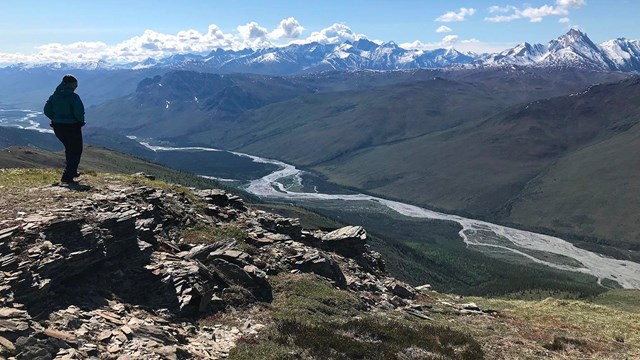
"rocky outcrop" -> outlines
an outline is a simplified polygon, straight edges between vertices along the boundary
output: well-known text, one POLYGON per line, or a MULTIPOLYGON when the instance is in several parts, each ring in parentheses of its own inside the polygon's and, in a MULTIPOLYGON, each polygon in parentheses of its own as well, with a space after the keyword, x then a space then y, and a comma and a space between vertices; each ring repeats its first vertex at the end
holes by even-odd
POLYGON ((282 273, 313 273, 325 278, 337 287, 356 293, 370 309, 391 310, 404 307, 419 315, 411 301, 418 293, 412 287, 386 275, 381 255, 368 249, 366 232, 362 227, 351 226, 329 232, 303 230, 299 221, 249 208, 239 197, 217 190, 202 190, 189 193, 113 182, 103 189, 89 191, 84 198, 70 197, 69 189, 52 186, 33 190, 34 195, 58 198, 58 207, 42 209, 0 221, 0 356, 22 359, 77 359, 94 357, 120 359, 161 359, 214 358, 223 357, 239 337, 259 331, 264 325, 250 319, 241 328, 222 325, 212 327, 200 326, 196 319, 238 307, 227 294, 240 289, 246 292, 249 302, 270 302, 274 296, 268 277, 282 273), (189 229, 210 229, 196 241, 188 240, 189 229))
POLYGON ((367 239, 366 231, 360 226, 348 226, 333 231, 322 236, 322 246, 328 250, 333 251, 347 257, 352 257, 357 256, 367 251, 365 246, 367 239))

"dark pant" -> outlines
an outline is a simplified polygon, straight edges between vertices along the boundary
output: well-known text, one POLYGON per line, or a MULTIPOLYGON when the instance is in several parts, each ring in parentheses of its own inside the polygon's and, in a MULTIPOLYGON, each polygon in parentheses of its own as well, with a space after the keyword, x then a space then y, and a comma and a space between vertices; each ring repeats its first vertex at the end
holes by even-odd
POLYGON ((61 141, 65 148, 66 165, 61 179, 63 182, 72 181, 77 174, 78 167, 81 157, 83 148, 83 144, 81 128, 79 125, 74 125, 52 124, 56 137, 61 141))

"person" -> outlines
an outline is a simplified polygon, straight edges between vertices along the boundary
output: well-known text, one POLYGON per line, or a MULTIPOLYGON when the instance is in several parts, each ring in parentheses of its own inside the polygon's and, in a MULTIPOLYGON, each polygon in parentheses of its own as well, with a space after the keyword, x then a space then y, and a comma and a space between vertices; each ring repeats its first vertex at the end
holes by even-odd
POLYGON ((60 83, 47 101, 44 107, 44 113, 51 121, 50 125, 53 129, 56 137, 61 141, 65 149, 65 154, 66 164, 61 178, 61 182, 69 185, 74 185, 79 184, 73 179, 79 176, 78 170, 83 148, 83 143, 81 127, 85 125, 85 111, 84 106, 78 94, 74 92, 78 86, 78 80, 72 75, 65 75, 60 83))

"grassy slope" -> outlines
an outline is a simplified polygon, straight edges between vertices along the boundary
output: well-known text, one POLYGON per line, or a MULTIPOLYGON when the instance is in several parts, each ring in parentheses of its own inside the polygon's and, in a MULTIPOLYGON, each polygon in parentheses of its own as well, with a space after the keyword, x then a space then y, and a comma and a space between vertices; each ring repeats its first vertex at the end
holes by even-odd
POLYGON ((54 135, 49 133, 42 133, 35 131, 28 131, 16 128, 6 127, 0 127, 0 148, 3 148, 11 146, 37 146, 41 148, 52 150, 59 150, 64 149, 62 145, 54 135))
MULTIPOLYGON (((629 249, 640 250, 640 246, 636 240, 640 238, 640 215, 638 211, 640 207, 640 161, 636 153, 640 146, 640 127, 637 125, 619 135, 576 151, 557 162, 540 176, 528 183, 526 187, 510 204, 504 220, 515 223, 542 228, 550 228, 560 233, 583 234, 586 238, 607 239, 616 240, 616 244, 629 249)), ((606 240, 598 242, 606 244, 606 240)))
POLYGON ((274 289, 274 301, 260 310, 263 316, 270 316, 273 322, 265 331, 255 337, 246 338, 230 354, 230 359, 295 359, 308 358, 339 359, 363 358, 372 359, 542 359, 634 359, 640 356, 640 316, 637 305, 640 295, 638 290, 613 290, 587 301, 561 300, 550 298, 540 301, 532 301, 489 298, 465 298, 434 292, 419 298, 418 302, 427 306, 430 320, 420 320, 398 311, 379 316, 362 312, 359 300, 346 292, 334 289, 318 278, 306 275, 285 275, 270 279, 274 289), (475 302, 480 308, 498 310, 498 315, 459 315, 446 304, 475 302), (408 342, 415 342, 412 352, 401 350, 408 342))
POLYGON ((541 301, 512 300, 481 298, 467 298, 466 301, 474 301, 481 307, 499 310, 502 314, 501 321, 485 324, 482 319, 473 318, 463 324, 454 324, 453 329, 465 328, 470 329, 475 338, 482 343, 489 344, 495 352, 492 358, 505 358, 532 359, 543 358, 576 359, 637 359, 640 355, 640 314, 638 307, 640 300, 640 290, 612 290, 587 301, 556 300, 551 298, 541 301), (543 349, 530 351, 541 345, 550 352, 543 349))
POLYGON ((482 135, 470 131, 466 134, 459 134, 454 130, 444 134, 434 134, 396 144, 381 146, 311 168, 325 175, 328 181, 363 189, 369 192, 450 211, 463 212, 479 215, 486 215, 498 208, 519 191, 526 181, 543 169, 545 163, 533 162, 525 165, 515 160, 500 158, 497 153, 485 147, 485 142, 477 139, 482 135))
MULTIPOLYGON (((199 177, 192 174, 178 171, 107 149, 93 146, 85 146, 79 170, 83 173, 96 171, 101 172, 131 174, 141 172, 152 175, 162 180, 186 186, 200 188, 220 188, 237 193, 253 201, 259 201, 259 199, 249 194, 228 187, 216 181, 199 177)), ((54 153, 35 148, 12 147, 0 150, 0 168, 56 168, 61 169, 64 165, 64 153, 54 153)))

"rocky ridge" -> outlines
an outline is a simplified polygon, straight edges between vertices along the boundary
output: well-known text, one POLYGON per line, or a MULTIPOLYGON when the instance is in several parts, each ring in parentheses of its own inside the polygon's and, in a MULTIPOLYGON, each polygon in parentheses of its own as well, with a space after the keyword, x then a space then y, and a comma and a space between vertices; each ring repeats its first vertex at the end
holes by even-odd
MULTIPOLYGON (((330 232, 304 230, 296 220, 249 208, 239 197, 215 189, 186 191, 112 181, 104 188, 87 190, 86 196, 69 202, 67 195, 74 190, 56 186, 33 189, 34 196, 53 197, 56 206, 41 208, 32 213, 18 212, 0 220, 0 359, 153 359, 222 358, 243 337, 257 334, 268 325, 268 319, 242 314, 243 326, 223 324, 202 325, 195 320, 215 313, 235 313, 238 305, 236 294, 245 294, 242 303, 270 302, 274 297, 269 277, 279 274, 313 273, 330 281, 333 286, 356 294, 370 312, 402 311, 421 319, 429 319, 428 309, 415 300, 426 287, 417 289, 387 275, 381 255, 368 249, 366 231, 360 226, 350 226, 330 232), (205 229, 216 235, 192 237, 186 229, 205 229)), ((464 314, 485 314, 474 304, 451 304, 446 305, 464 314)))

